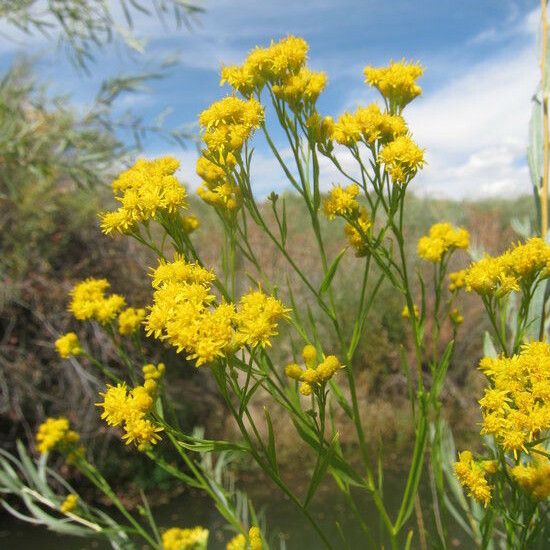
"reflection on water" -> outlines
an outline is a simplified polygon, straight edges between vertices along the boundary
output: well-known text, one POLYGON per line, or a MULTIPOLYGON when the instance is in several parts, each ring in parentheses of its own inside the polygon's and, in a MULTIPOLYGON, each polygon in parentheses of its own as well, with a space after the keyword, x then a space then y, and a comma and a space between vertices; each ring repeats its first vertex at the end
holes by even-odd
MULTIPOLYGON (((258 509, 264 516, 269 529, 273 549, 279 549, 279 538, 285 539, 287 550, 316 550, 322 548, 315 533, 292 503, 268 487, 264 482, 248 489, 258 509)), ((189 527, 202 524, 211 530, 209 550, 222 550, 233 534, 227 530, 224 522, 207 497, 200 494, 187 494, 174 499, 167 504, 155 508, 154 513, 160 526, 166 528, 172 526, 189 527)), ((101 550, 111 547, 103 541, 61 536, 42 528, 26 524, 7 515, 0 515, 0 548, 8 550, 101 550)), ((322 488, 310 509, 338 550, 360 550, 371 547, 354 517, 347 511, 339 491, 328 486, 322 488)), ((386 541, 380 536, 377 516, 374 506, 367 498, 357 499, 358 508, 363 511, 366 522, 371 526, 377 547, 381 548, 386 541)), ((396 477, 386 482, 386 499, 394 515, 397 510, 404 481, 396 477)), ((459 527, 451 523, 449 532, 452 547, 462 549, 474 548, 459 527)), ((430 531, 430 510, 426 508, 424 512, 428 540, 432 539, 430 531)), ((438 547, 434 540, 430 547, 438 547)), ((429 498, 423 498, 422 502, 429 502, 429 498)), ((411 527, 417 527, 415 522, 411 527)), ((419 547, 413 543, 413 548, 419 547)))

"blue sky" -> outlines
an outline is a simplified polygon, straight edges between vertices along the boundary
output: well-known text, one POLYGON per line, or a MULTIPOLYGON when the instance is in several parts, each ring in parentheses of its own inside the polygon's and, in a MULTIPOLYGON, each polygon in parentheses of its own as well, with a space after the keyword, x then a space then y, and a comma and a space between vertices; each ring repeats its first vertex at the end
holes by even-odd
MULTIPOLYGON (((340 0, 281 0, 215 0, 202 2, 206 11, 195 20, 191 31, 139 15, 135 21, 135 34, 147 42, 145 57, 130 53, 118 45, 99 51, 90 76, 78 73, 59 49, 41 37, 24 37, 0 25, 0 65, 4 69, 19 52, 35 57, 39 75, 52 83, 52 91, 68 94, 81 109, 90 100, 102 79, 121 71, 132 72, 176 52, 181 62, 172 68, 165 79, 152 83, 150 91, 121 98, 119 110, 129 108, 148 119, 170 106, 167 125, 193 124, 199 111, 227 92, 219 86, 219 65, 240 62, 252 47, 289 34, 303 36, 310 44, 310 66, 328 72, 329 86, 319 101, 319 111, 336 116, 346 109, 377 98, 363 83, 362 68, 367 64, 379 65, 404 57, 420 60, 427 70, 421 81, 425 94, 406 109, 405 114, 416 140, 427 149, 428 165, 414 184, 415 191, 440 196, 476 198, 490 196, 508 196, 531 192, 525 158, 530 102, 538 81, 537 59, 538 0, 340 0)), ((284 180, 262 142, 256 143, 255 185, 259 194, 284 187, 284 180)), ((172 153, 182 158, 182 176, 193 186, 197 184, 194 168, 194 147, 182 152, 153 138, 145 143, 145 155, 172 153)), ((327 165, 323 185, 327 188, 339 178, 327 165)), ((342 162, 350 161, 342 153, 342 162)))

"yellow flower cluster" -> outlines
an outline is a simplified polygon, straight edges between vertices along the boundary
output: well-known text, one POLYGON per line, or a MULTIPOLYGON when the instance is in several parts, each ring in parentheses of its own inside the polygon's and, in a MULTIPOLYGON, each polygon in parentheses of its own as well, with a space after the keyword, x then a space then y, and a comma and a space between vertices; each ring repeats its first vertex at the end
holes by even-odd
POLYGON ((76 319, 81 320, 95 319, 102 324, 106 324, 113 320, 125 304, 125 300, 121 295, 113 294, 106 296, 105 291, 111 286, 106 279, 99 279, 89 278, 74 286, 70 293, 71 297, 71 302, 69 306, 69 311, 73 314, 76 319))
POLYGON ((321 117, 318 113, 314 113, 306 119, 306 126, 310 137, 314 142, 322 144, 327 144, 330 138, 332 138, 334 129, 334 122, 332 117, 328 116, 321 117))
POLYGON ((208 542, 209 531, 200 526, 184 529, 178 528, 170 528, 162 534, 162 544, 163 550, 205 550, 208 542))
POLYGON ((457 308, 453 308, 449 313, 449 317, 451 321, 454 325, 459 325, 463 323, 464 322, 464 318, 463 316, 457 308))
POLYGON ((181 224, 183 229, 185 233, 189 234, 196 230, 200 225, 200 220, 196 216, 192 215, 181 216, 181 224))
POLYGON ((224 164, 225 168, 210 160, 204 156, 199 157, 197 161, 196 170, 197 175, 202 178, 203 182, 202 186, 197 189, 197 194, 207 203, 231 211, 236 209, 240 202, 241 193, 239 187, 232 182, 231 177, 231 170, 235 165, 234 155, 230 154, 224 164))
POLYGON ((404 59, 399 62, 390 61, 389 66, 376 68, 368 65, 364 70, 365 82, 370 85, 377 88, 384 98, 388 100, 390 107, 392 111, 403 108, 415 98, 421 94, 422 90, 415 81, 425 72, 419 63, 408 62, 404 59))
POLYGON ((238 155, 245 141, 249 139, 255 129, 260 127, 263 122, 264 112, 259 102, 254 99, 244 101, 236 97, 229 96, 214 103, 199 115, 199 122, 204 131, 202 136, 207 148, 202 151, 202 155, 197 162, 197 174, 203 179, 203 183, 197 190, 198 195, 206 202, 215 206, 231 211, 238 207, 240 199, 240 190, 233 180, 232 171, 237 163, 235 155, 238 155))
POLYGON ((259 290, 249 292, 241 297, 234 321, 236 329, 236 341, 239 346, 247 345, 253 347, 259 346, 263 347, 271 345, 270 338, 278 334, 277 329, 278 320, 287 317, 290 310, 286 308, 279 300, 272 296, 268 296, 259 290))
POLYGON ((250 137, 254 130, 260 127, 264 118, 264 112, 260 103, 256 99, 242 100, 233 96, 227 96, 211 105, 199 115, 199 124, 204 129, 203 139, 209 151, 215 155, 221 157, 240 150, 245 141, 250 137))
POLYGON ((405 185, 416 175, 417 171, 425 165, 424 152, 408 135, 401 135, 394 140, 384 145, 378 156, 378 162, 385 165, 385 168, 391 177, 394 183, 405 185))
POLYGON ((146 314, 146 310, 142 308, 138 308, 128 307, 128 308, 120 312, 118 316, 118 330, 121 335, 125 336, 133 333, 137 330, 144 319, 146 314))
POLYGON ((151 411, 154 403, 153 397, 156 384, 146 386, 137 386, 128 392, 127 386, 123 383, 116 386, 108 385, 106 392, 99 395, 103 397, 103 402, 95 404, 103 409, 102 418, 111 426, 123 425, 125 432, 122 438, 128 444, 135 443, 140 451, 147 450, 161 439, 158 433, 163 430, 145 416, 151 411))
POLYGON ((83 350, 81 346, 77 335, 73 331, 68 333, 58 338, 55 342, 55 346, 58 353, 61 358, 67 358, 73 356, 77 356, 82 354, 83 350))
MULTIPOLYGON (((407 305, 405 305, 403 309, 401 314, 404 319, 409 319, 410 317, 410 313, 409 309, 407 305)), ((420 315, 420 312, 418 307, 415 303, 413 306, 415 319, 418 319, 420 315)))
POLYGON ((320 387, 333 377, 335 373, 343 367, 337 357, 332 355, 323 358, 322 362, 318 362, 316 348, 309 344, 303 348, 302 356, 304 360, 305 366, 301 366, 295 363, 288 364, 285 369, 285 374, 290 378, 301 382, 299 390, 302 395, 307 396, 311 395, 314 388, 320 387))
POLYGON ((305 108, 312 108, 326 85, 327 77, 324 72, 316 72, 304 67, 294 74, 289 74, 282 80, 281 84, 275 84, 272 88, 274 95, 278 98, 284 101, 295 111, 299 111, 305 108))
POLYGON ((74 494, 69 494, 61 504, 60 507, 60 511, 65 514, 73 512, 77 508, 78 502, 78 496, 74 494))
POLYGON ((490 485, 486 478, 486 474, 489 473, 485 467, 483 462, 477 462, 474 460, 471 452, 467 450, 459 453, 459 460, 454 465, 454 471, 461 484, 467 488, 471 496, 486 507, 490 503, 492 490, 490 485))
POLYGON ((72 454, 79 451, 78 445, 80 441, 80 436, 74 431, 70 429, 69 421, 63 416, 58 418, 48 418, 40 425, 36 435, 37 449, 41 454, 56 450, 64 454, 72 454))
POLYGON ((345 188, 339 185, 334 186, 325 200, 323 204, 323 209, 326 216, 331 220, 338 216, 345 218, 349 222, 345 225, 344 230, 350 244, 355 250, 358 257, 366 255, 368 250, 366 240, 368 231, 372 225, 371 221, 365 208, 360 206, 357 197, 359 194, 359 188, 357 184, 352 184, 345 188))
POLYGON ((250 527, 248 535, 248 540, 249 546, 247 546, 247 539, 242 533, 235 536, 228 542, 226 546, 226 550, 262 550, 263 547, 260 528, 256 527, 250 527))
POLYGON ((546 500, 550 495, 550 460, 545 456, 533 453, 532 458, 532 462, 528 464, 520 464, 510 469, 510 473, 515 482, 524 490, 536 500, 546 500))
POLYGON ((493 257, 488 255, 471 265, 466 271, 464 276, 466 289, 469 291, 474 290, 477 294, 503 296, 513 292, 518 292, 522 286, 529 288, 537 278, 545 278, 549 276, 550 256, 550 247, 542 238, 534 237, 522 244, 518 244, 499 256, 493 257))
POLYGON ((470 236, 468 231, 463 228, 454 228, 450 223, 438 223, 431 226, 428 235, 421 237, 418 243, 417 250, 419 257, 430 262, 437 263, 441 261, 446 253, 458 249, 468 249, 470 236))
POLYGON ((174 175, 179 166, 179 161, 173 157, 167 156, 152 160, 139 159, 131 168, 121 173, 112 183, 115 199, 122 205, 116 210, 104 213, 100 215, 102 231, 106 234, 114 232, 126 233, 138 223, 153 219, 158 211, 162 210, 173 213, 187 206, 185 189, 174 175))
POLYGON ((336 122, 332 124, 331 131, 331 137, 338 143, 349 146, 361 141, 368 145, 372 145, 376 142, 383 144, 393 141, 400 136, 404 136, 407 132, 407 126, 404 119, 400 116, 382 112, 377 104, 373 103, 365 107, 360 107, 353 113, 346 112, 342 114, 336 122))
POLYGON ((160 363, 156 366, 153 364, 146 364, 142 369, 143 374, 144 378, 144 383, 143 385, 149 394, 153 396, 156 391, 158 382, 165 372, 165 367, 164 363, 160 363))
POLYGON ((466 287, 466 270, 465 269, 455 272, 449 273, 449 283, 448 288, 450 292, 455 292, 462 288, 466 287))
POLYGON ((353 222, 349 222, 344 226, 344 231, 348 239, 349 244, 355 249, 355 255, 358 257, 366 256, 368 252, 367 239, 367 233, 372 226, 372 223, 368 214, 365 208, 361 207, 356 218, 353 222))
POLYGON ((226 550, 246 550, 247 541, 245 535, 241 533, 239 533, 230 540, 226 545, 226 550))
POLYGON ((249 531, 249 541, 251 550, 262 550, 263 544, 262 546, 261 532, 258 527, 251 527, 249 531))
POLYGON ((242 65, 238 66, 227 66, 222 68, 221 75, 221 85, 227 83, 237 91, 248 97, 255 91, 260 91, 267 83, 276 84, 281 84, 290 77, 296 74, 303 68, 307 59, 308 45, 306 41, 299 37, 289 36, 276 43, 272 42, 268 48, 257 47, 252 50, 242 65))
POLYGON ((331 220, 335 219, 336 216, 351 217, 359 211, 360 206, 357 200, 357 196, 359 195, 359 188, 357 184, 352 184, 345 188, 339 185, 334 186, 329 193, 323 204, 324 214, 331 220))
POLYGON ((188 359, 196 361, 196 366, 211 362, 246 345, 253 347, 270 345, 270 338, 277 334, 277 321, 287 316, 288 311, 278 299, 264 294, 261 290, 250 292, 241 297, 238 307, 231 303, 223 302, 214 307, 216 297, 211 292, 211 284, 215 277, 213 273, 193 263, 188 263, 182 258, 177 257, 173 262, 161 262, 152 274, 155 291, 146 324, 147 334, 167 341, 177 348, 178 352, 185 351, 188 359))
POLYGON ((483 397, 480 401, 483 416, 482 433, 495 435, 497 441, 505 450, 515 452, 527 449, 525 445, 537 439, 550 428, 550 345, 544 342, 531 342, 522 346, 520 353, 511 357, 483 358, 480 362, 479 369, 491 380, 491 387, 486 389, 483 397))

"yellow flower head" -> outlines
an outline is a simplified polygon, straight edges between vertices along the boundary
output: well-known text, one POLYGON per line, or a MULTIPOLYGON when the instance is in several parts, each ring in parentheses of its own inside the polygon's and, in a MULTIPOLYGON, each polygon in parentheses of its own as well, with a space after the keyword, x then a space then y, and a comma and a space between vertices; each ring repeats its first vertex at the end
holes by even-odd
POLYGON ((135 308, 129 307, 118 314, 118 329, 120 334, 124 336, 131 334, 138 330, 145 317, 146 313, 145 309, 141 308, 135 308))
POLYGON ((360 206, 356 199, 359 194, 359 188, 357 184, 352 184, 345 188, 339 185, 334 186, 325 200, 323 204, 324 213, 331 220, 337 216, 346 217, 350 217, 358 213, 360 206))
POLYGON ((259 528, 254 526, 249 529, 249 538, 250 550, 262 550, 263 546, 262 541, 261 532, 259 528))
POLYGON ((361 125, 355 116, 350 113, 343 113, 332 126, 331 136, 333 140, 343 145, 350 146, 358 142, 361 138, 361 125))
POLYGON ((173 262, 161 262, 153 272, 153 286, 155 290, 151 307, 146 322, 146 333, 167 341, 180 352, 185 351, 188 359, 195 361, 196 366, 210 363, 231 353, 243 346, 270 346, 270 338, 277 334, 278 321, 286 317, 289 311, 274 297, 265 295, 261 290, 249 292, 241 298, 238 308, 233 304, 224 302, 214 305, 216 298, 211 292, 211 284, 215 277, 214 273, 196 264, 188 263, 182 258, 177 257, 173 262))
POLYGON ((63 335, 56 340, 55 345, 57 351, 61 358, 67 358, 73 356, 77 356, 82 354, 83 350, 81 346, 77 335, 73 332, 70 332, 64 335, 63 335))
POLYGON ((368 65, 364 70, 365 78, 365 82, 369 85, 377 88, 382 95, 389 103, 391 111, 401 109, 422 93, 422 90, 415 81, 423 74, 424 70, 419 63, 409 62, 403 59, 399 62, 391 61, 389 66, 376 68, 368 65))
POLYGON ((223 168, 218 165, 204 156, 200 156, 196 165, 196 172, 199 177, 209 184, 216 185, 224 182, 226 178, 226 174, 223 168))
POLYGON ((344 229, 348 242, 355 250, 355 255, 358 257, 362 257, 368 255, 368 232, 372 225, 370 218, 365 208, 361 207, 358 212, 357 218, 346 223, 344 229))
POLYGON ((466 270, 460 270, 460 271, 449 273, 449 283, 448 288, 450 292, 454 292, 466 286, 465 276, 466 274, 466 270))
POLYGON ((229 153, 225 156, 212 156, 212 158, 207 158, 208 152, 204 151, 202 156, 198 159, 196 169, 197 174, 204 180, 201 186, 197 190, 197 194, 207 203, 225 210, 230 211, 234 210, 239 206, 241 193, 239 187, 232 182, 232 171, 237 162, 233 153, 229 153))
POLYGON ((408 183, 425 164, 424 155, 424 150, 420 148, 411 138, 405 135, 401 135, 394 140, 384 145, 378 157, 378 162, 385 165, 385 168, 391 177, 394 183, 404 185, 408 183))
POLYGON ((465 272, 464 278, 466 290, 472 290, 481 295, 489 295, 504 296, 512 292, 519 292, 521 282, 529 287, 537 278, 541 279, 549 277, 550 253, 550 246, 538 237, 534 237, 521 244, 517 244, 499 256, 493 257, 488 255, 471 265, 465 272))
MULTIPOLYGON (((407 305, 405 305, 403 309, 401 314, 404 319, 409 319, 410 317, 410 313, 409 309, 407 305)), ((416 320, 420 317, 420 312, 418 307, 415 303, 414 306, 414 314, 416 320)))
MULTIPOLYGON (((520 464, 510 469, 510 474, 516 483, 535 500, 543 501, 550 497, 550 461, 547 457, 533 453, 531 462, 527 464, 520 464)), ((541 449, 542 451, 547 453, 547 449, 541 449)))
POLYGON ((229 182, 226 182, 211 188, 203 186, 197 188, 197 193, 202 200, 208 204, 217 207, 226 212, 232 212, 239 208, 241 201, 241 192, 239 187, 229 182))
POLYGON ((193 232, 200 226, 200 222, 199 218, 193 215, 188 215, 186 216, 182 216, 181 221, 182 227, 185 232, 189 234, 193 232))
POLYGON ((299 380, 301 379, 302 373, 302 369, 299 365, 295 363, 290 363, 292 364, 288 364, 285 368, 285 372, 286 376, 292 379, 299 380))
POLYGON ((163 550, 206 550, 208 540, 209 532, 207 529, 198 526, 191 528, 184 529, 178 528, 170 528, 162 534, 162 540, 163 550))
POLYGON ((149 380, 158 381, 164 375, 165 371, 165 363, 160 363, 156 366, 153 364, 145 364, 142 370, 145 382, 149 380))
POLYGON ((76 510, 78 503, 78 496, 74 494, 69 494, 61 504, 60 507, 60 511, 65 514, 74 512, 76 510))
POLYGON ((349 146, 361 141, 368 145, 372 145, 377 142, 384 144, 406 134, 407 128, 405 121, 401 116, 382 112, 376 103, 372 103, 366 107, 360 107, 353 113, 343 113, 332 127, 331 137, 338 143, 349 146))
POLYGON ((227 84, 237 91, 244 95, 245 97, 249 97, 253 92, 257 84, 253 72, 245 65, 241 66, 235 65, 230 66, 222 66, 221 73, 220 85, 227 84))
POLYGON ((288 317, 289 310, 275 297, 266 295, 260 290, 255 290, 246 294, 241 297, 235 319, 237 327, 237 339, 239 343, 255 347, 259 346, 263 347, 271 345, 270 338, 277 335, 278 321, 288 317))
POLYGON ((95 404, 98 406, 103 408, 103 412, 101 416, 109 425, 116 426, 122 423, 127 415, 128 405, 128 394, 126 384, 117 384, 117 386, 112 386, 108 385, 106 393, 99 393, 104 398, 103 402, 95 404))
POLYGON ((239 533, 230 540, 226 545, 226 550, 246 550, 246 543, 247 543, 245 535, 241 533, 239 533))
POLYGON ((466 487, 473 498, 487 507, 491 499, 492 490, 485 476, 486 472, 482 465, 474 460, 471 451, 464 451, 459 454, 459 460, 454 465, 455 473, 461 484, 466 487))
POLYGON ((305 40, 291 35, 278 42, 273 42, 266 48, 257 47, 250 51, 247 58, 241 66, 227 66, 222 68, 221 75, 221 85, 227 83, 248 98, 254 90, 260 91, 267 83, 278 84, 299 72, 304 66, 307 58, 308 46, 305 40))
POLYGON ((181 208, 187 208, 186 191, 174 175, 179 166, 179 161, 173 157, 162 157, 154 160, 139 159, 132 167, 122 173, 113 181, 112 186, 115 198, 121 205, 117 210, 100 214, 101 226, 104 233, 108 234, 114 232, 125 233, 132 229, 135 224, 155 218, 158 211, 165 211, 169 213, 174 213, 181 208))
POLYGON ((75 285, 71 291, 71 301, 69 306, 69 310, 77 320, 83 320, 94 319, 103 324, 107 324, 115 318, 120 310, 124 307, 125 301, 123 297, 117 294, 106 295, 105 291, 111 286, 106 279, 97 279, 89 278, 75 285))
POLYGON ((449 312, 449 317, 451 321, 454 325, 459 325, 463 323, 464 319, 464 318, 460 312, 457 308, 455 308, 449 312))
POLYGON ((302 355, 304 361, 307 366, 315 365, 317 362, 317 351, 314 345, 308 344, 303 348, 302 355))
POLYGON ((228 96, 214 103, 200 114, 199 122, 204 131, 202 138, 211 154, 224 158, 231 154, 238 152, 246 141, 250 138, 253 132, 263 124, 264 112, 260 103, 252 98, 245 101, 233 96, 228 96))
POLYGON ((550 429, 550 345, 544 342, 532 342, 522 346, 520 353, 510 357, 484 358, 480 363, 479 367, 490 380, 491 386, 485 390, 484 396, 480 401, 483 416, 482 433, 493 435, 500 446, 506 451, 516 453, 526 450, 526 445, 535 440, 550 429))
POLYGON ((195 284, 210 288, 211 283, 215 280, 215 275, 212 271, 205 268, 196 263, 186 261, 182 256, 176 255, 172 263, 161 259, 158 266, 152 270, 152 284, 153 288, 158 289, 165 286, 169 283, 180 283, 188 285, 195 284))
POLYGON ((134 442, 140 451, 145 451, 162 439, 158 434, 164 428, 156 426, 149 420, 142 417, 130 417, 126 420, 125 427, 125 434, 121 437, 128 445, 134 442))
POLYGON ((303 67, 295 74, 290 74, 285 77, 280 85, 273 85, 273 92, 275 96, 289 104, 293 110, 298 111, 307 108, 312 108, 326 85, 327 79, 325 72, 315 72, 303 67))
MULTIPOLYGON (((214 309, 205 311, 194 319, 174 326, 181 326, 182 332, 174 334, 173 341, 177 344, 180 337, 180 346, 188 351, 187 359, 196 360, 197 367, 214 361, 232 350, 232 346, 234 334, 233 324, 235 317, 235 312, 233 304, 223 303, 214 309)), ((171 332, 170 326, 167 332, 170 338, 171 332)))
POLYGON ((424 236, 419 240, 417 249, 419 257, 430 262, 437 263, 441 261, 446 253, 458 249, 467 249, 469 246, 469 232, 463 228, 454 228, 450 223, 436 223, 430 229, 428 235, 424 236))
POLYGON ((42 454, 55 450, 65 454, 71 455, 73 453, 78 452, 78 445, 80 438, 76 432, 70 429, 69 421, 64 417, 57 418, 47 418, 39 427, 36 437, 37 450, 42 454))
POLYGON ((145 451, 161 439, 158 433, 163 430, 145 417, 152 409, 154 401, 150 391, 144 386, 137 386, 129 392, 125 384, 117 384, 117 386, 107 386, 106 392, 99 395, 103 397, 103 402, 97 403, 97 406, 103 408, 102 418, 111 426, 123 425, 125 432, 122 438, 127 444, 135 443, 139 450, 145 451))
POLYGON ((306 126, 310 136, 313 141, 319 143, 327 143, 334 131, 334 120, 329 116, 321 117, 318 113, 314 113, 306 119, 306 126))
POLYGON ((301 366, 293 362, 285 367, 285 374, 290 378, 302 382, 299 388, 300 393, 306 396, 311 395, 313 389, 319 387, 328 381, 343 367, 337 357, 333 355, 327 356, 320 362, 318 361, 316 348, 309 344, 304 347, 302 355, 304 360, 305 365, 301 366))

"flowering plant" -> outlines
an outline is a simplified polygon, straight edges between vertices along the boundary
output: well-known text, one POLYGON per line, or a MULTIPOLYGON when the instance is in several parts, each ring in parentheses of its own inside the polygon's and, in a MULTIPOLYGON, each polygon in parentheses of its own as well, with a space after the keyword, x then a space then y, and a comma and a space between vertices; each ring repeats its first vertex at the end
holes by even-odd
MULTIPOLYGON (((424 150, 415 143, 403 114, 406 106, 420 94, 421 65, 403 60, 382 68, 365 67, 365 82, 379 91, 381 101, 334 118, 320 114, 316 105, 328 77, 307 67, 308 44, 292 35, 269 46, 252 50, 242 65, 222 67, 220 83, 229 85, 232 92, 199 114, 203 143, 196 171, 203 181, 196 193, 214 209, 225 237, 219 268, 205 264, 193 236, 201 221, 189 212, 188 194, 177 178, 178 161, 171 157, 138 161, 111 184, 118 208, 99 215, 104 234, 131 236, 158 257, 151 271, 152 301, 146 308, 127 307, 125 297, 111 293, 106 279, 86 279, 71 291, 69 308, 76 320, 94 323, 115 344, 123 370, 114 369, 89 353, 73 332, 60 337, 55 344, 62 358, 80 355, 105 376, 105 387, 98 399, 99 414, 123 439, 177 480, 207 493, 234 532, 227 549, 262 548, 273 544, 268 523, 259 520, 250 501, 229 489, 213 473, 203 455, 211 454, 221 461, 226 451, 249 456, 296 507, 327 549, 338 544, 309 509, 320 484, 329 475, 364 535, 365 547, 388 543, 393 548, 428 547, 419 488, 424 473, 429 472, 437 543, 447 547, 449 537, 443 521, 445 505, 480 547, 488 547, 503 524, 508 543, 535 541, 547 525, 548 469, 547 433, 550 426, 550 349, 543 341, 524 343, 532 318, 530 305, 534 292, 550 275, 550 248, 542 239, 534 238, 497 258, 486 257, 447 279, 450 258, 469 247, 469 232, 445 222, 435 224, 418 242, 418 255, 427 265, 432 277, 411 270, 405 251, 404 213, 408 188, 425 163, 424 150), (369 310, 382 284, 389 284, 402 300, 414 347, 412 365, 403 353, 403 371, 407 378, 415 442, 395 514, 385 498, 383 469, 378 456, 367 444, 357 391, 354 363, 359 342, 368 336, 369 310), (481 361, 490 384, 481 402, 484 417, 483 432, 494 437, 490 456, 477 461, 470 451, 463 451, 455 465, 456 476, 482 508, 466 501, 449 474, 451 467, 441 397, 462 317, 456 305, 462 287, 481 296, 502 350, 499 356, 481 361), (215 440, 180 430, 165 380, 168 369, 145 358, 137 365, 127 351, 130 345, 140 349, 144 335, 180 353, 182 368, 207 368, 240 434, 239 440, 215 440), (309 272, 290 248, 285 198, 272 193, 264 205, 253 192, 254 134, 261 134, 282 172, 304 204, 322 270, 321 278, 309 272), (251 402, 263 393, 286 415, 315 459, 303 473, 307 486, 302 495, 284 477, 277 457, 279 442, 268 407, 263 427, 251 412, 251 402), (277 288, 266 274, 257 245, 248 236, 252 225, 263 233, 290 270, 287 288, 277 288), (350 327, 335 289, 345 254, 354 253, 354 274, 361 283, 350 327), (333 256, 327 250, 321 226, 343 220, 343 248, 333 256), (357 446, 349 450, 340 444, 337 412, 352 426, 357 446), (338 343, 329 349, 318 331, 310 304, 316 307, 338 343), (279 331, 299 340, 282 365, 271 349, 282 346, 279 331), (522 301, 512 332, 506 327, 506 308, 512 294, 522 301), (322 172, 329 165, 342 180, 323 196, 322 172), (380 522, 369 521, 359 503, 364 494, 374 503, 380 522), (496 517, 511 494, 516 515, 496 517), (308 290, 308 303, 299 305, 295 300, 297 284, 308 290), (245 262, 250 285, 237 278, 237 262, 245 262), (166 459, 168 449, 179 456, 180 465, 166 459), (285 145, 277 144, 275 126, 285 145), (414 513, 419 528, 411 526, 414 513), (448 496, 455 490, 457 503, 448 496)), ((37 448, 44 456, 53 451, 61 453, 113 502, 123 517, 117 529, 158 549, 206 548, 209 532, 197 526, 173 527, 161 534, 146 503, 144 523, 129 512, 88 458, 85 449, 65 418, 48 419, 38 430, 37 448)), ((75 521, 93 522, 93 533, 111 534, 112 525, 72 494, 60 500, 59 511, 75 521)))

